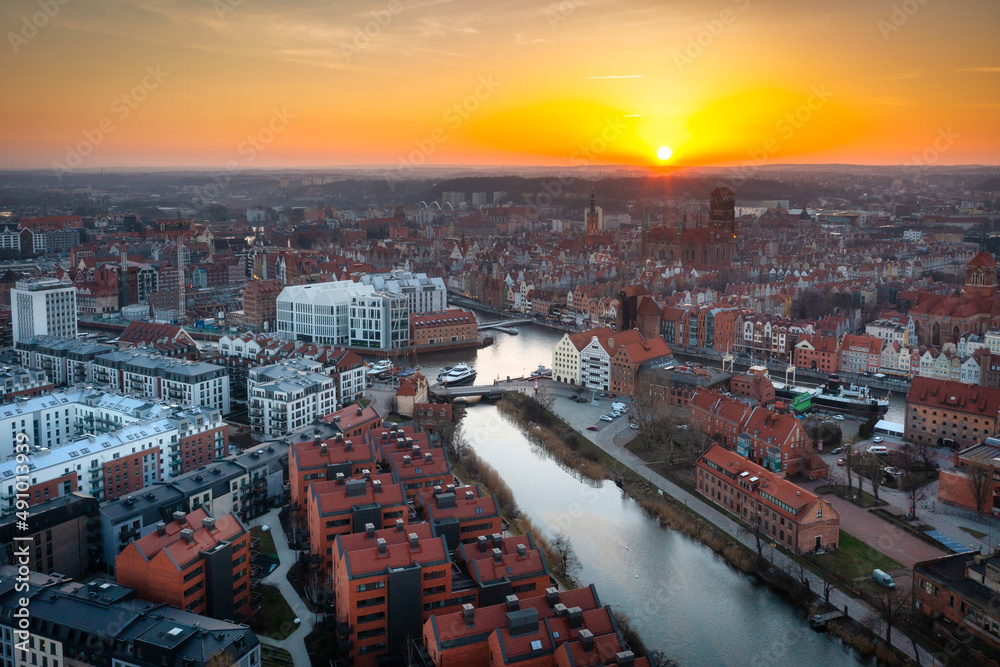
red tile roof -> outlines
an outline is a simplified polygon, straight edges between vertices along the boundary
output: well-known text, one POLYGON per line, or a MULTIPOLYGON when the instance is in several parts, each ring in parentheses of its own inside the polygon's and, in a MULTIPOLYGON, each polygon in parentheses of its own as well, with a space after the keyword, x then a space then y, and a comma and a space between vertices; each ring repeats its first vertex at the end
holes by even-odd
POLYGON ((412 549, 407 541, 386 545, 385 554, 380 554, 378 546, 374 545, 345 553, 344 558, 349 578, 355 579, 387 572, 388 568, 398 568, 411 566, 417 563, 426 566, 441 563, 450 562, 448 555, 447 546, 443 537, 418 540, 417 549, 412 549))
POLYGON ((912 379, 910 390, 907 396, 907 403, 911 404, 937 407, 969 413, 982 414, 995 419, 1000 413, 1000 389, 996 389, 918 376, 912 379))
POLYGON ((214 530, 210 531, 203 526, 203 519, 210 517, 204 508, 200 508, 186 515, 184 523, 174 521, 166 525, 165 533, 161 536, 157 530, 133 542, 140 553, 148 562, 162 551, 166 551, 173 563, 180 569, 195 560, 201 552, 214 548, 222 541, 230 541, 245 533, 245 529, 236 516, 230 513, 217 519, 214 530), (192 542, 188 543, 180 533, 186 529, 193 530, 192 542))

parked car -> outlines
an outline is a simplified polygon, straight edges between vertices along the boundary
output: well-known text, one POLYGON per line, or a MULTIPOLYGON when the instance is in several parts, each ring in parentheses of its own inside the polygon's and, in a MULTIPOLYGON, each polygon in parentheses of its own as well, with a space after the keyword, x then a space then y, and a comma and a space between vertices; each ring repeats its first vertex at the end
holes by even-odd
POLYGON ((830 450, 830 454, 831 454, 835 455, 840 453, 843 450, 839 447, 833 448, 835 449, 830 450))
POLYGON ((844 458, 843 460, 842 458, 837 460, 837 465, 842 467, 844 464, 844 458))
POLYGON ((590 431, 597 431, 599 430, 598 426, 594 425, 589 425, 591 426, 587 426, 587 430, 590 431))
POLYGON ((602 421, 609 422, 613 421, 613 417, 610 416, 605 414, 600 417, 601 422, 602 421))
POLYGON ((841 414, 837 414, 832 417, 834 420, 841 421, 845 420, 845 416, 841 414))
POLYGON ((873 438, 873 442, 878 443, 880 443, 884 441, 884 438, 880 436, 875 436, 877 437, 873 438))
POLYGON ((886 455, 890 452, 887 447, 880 445, 873 445, 868 448, 867 451, 868 454, 886 455))
POLYGON ((639 425, 637 423, 633 423, 628 427, 630 428, 634 430, 635 430, 639 429, 639 425))

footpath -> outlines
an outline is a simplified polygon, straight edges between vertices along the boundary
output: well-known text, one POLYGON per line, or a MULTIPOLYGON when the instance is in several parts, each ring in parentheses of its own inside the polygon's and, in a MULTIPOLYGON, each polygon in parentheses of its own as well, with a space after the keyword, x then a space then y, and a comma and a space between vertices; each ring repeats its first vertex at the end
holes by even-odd
MULTIPOLYGON (((253 525, 268 525, 273 538, 280 564, 275 570, 262 580, 262 582, 275 586, 282 594, 300 622, 294 633, 281 641, 258 634, 259 641, 265 645, 283 648, 291 654, 295 667, 309 667, 311 663, 305 645, 305 637, 312 632, 314 613, 309 610, 287 578, 287 574, 297 557, 297 553, 290 548, 278 517, 280 509, 276 508, 255 520, 253 525)), ((269 613, 265 608, 262 613, 269 613)))
MULTIPOLYGON (((679 502, 683 502, 686 506, 752 550, 755 549, 753 538, 740 530, 740 526, 728 516, 649 468, 642 459, 625 449, 615 445, 613 435, 610 430, 599 432, 583 432, 583 435, 615 459, 679 502)), ((862 624, 875 612, 863 601, 849 596, 838 588, 831 590, 830 603, 841 609, 846 609, 849 616, 862 624)), ((892 644, 910 658, 916 658, 910 640, 899 631, 892 633, 892 644)), ((773 565, 791 572, 794 561, 779 550, 771 549, 773 565)), ((941 665, 923 647, 918 647, 920 652, 919 661, 922 665, 941 665)), ((810 571, 806 571, 810 586, 815 591, 823 591, 823 580, 810 571)), ((564 418, 559 406, 569 402, 556 400, 552 409, 560 418, 564 418)))

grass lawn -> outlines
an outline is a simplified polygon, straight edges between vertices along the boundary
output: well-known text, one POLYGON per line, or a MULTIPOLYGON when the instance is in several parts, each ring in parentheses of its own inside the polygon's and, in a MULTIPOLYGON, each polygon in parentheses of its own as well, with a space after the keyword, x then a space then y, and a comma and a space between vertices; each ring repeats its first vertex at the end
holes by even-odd
POLYGON ((293 664, 293 659, 290 653, 286 650, 278 647, 274 647, 261 644, 261 663, 262 667, 291 667, 293 664))
POLYGON ((261 610, 250 619, 249 625, 254 632, 274 639, 281 640, 291 635, 299 627, 293 622, 296 616, 278 589, 274 586, 262 585, 259 590, 261 597, 260 604, 261 610))
POLYGON ((365 408, 371 403, 371 399, 363 398, 359 400, 360 405, 365 408))
POLYGON ((977 530, 962 526, 960 526, 960 529, 970 535, 977 539, 983 540, 988 534, 977 530))
POLYGON ((270 530, 266 532, 258 526, 251 528, 251 535, 253 539, 258 539, 260 542, 259 547, 259 551, 273 555, 277 555, 277 553, 273 537, 270 530))
POLYGON ((812 558, 815 562, 829 572, 838 573, 846 578, 852 579, 864 577, 870 577, 873 569, 880 569, 887 572, 902 568, 901 564, 890 558, 841 529, 838 549, 812 558))

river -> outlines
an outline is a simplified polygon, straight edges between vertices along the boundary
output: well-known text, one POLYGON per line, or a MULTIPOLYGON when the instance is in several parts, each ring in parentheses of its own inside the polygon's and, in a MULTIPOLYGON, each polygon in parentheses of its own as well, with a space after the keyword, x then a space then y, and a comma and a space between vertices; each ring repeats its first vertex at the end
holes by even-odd
MULTIPOLYGON (((727 565, 708 548, 676 532, 664 529, 612 483, 590 484, 560 466, 528 441, 518 426, 501 416, 493 405, 469 406, 463 429, 478 454, 495 468, 511 487, 522 510, 545 532, 563 531, 571 540, 582 566, 577 578, 581 584, 595 584, 602 601, 626 611, 649 648, 660 648, 683 665, 786 665, 790 664, 857 665, 857 661, 841 644, 811 630, 797 612, 773 593, 727 565)), ((535 325, 521 325, 517 337, 495 331, 495 345, 479 350, 430 356, 417 360, 417 366, 433 381, 439 368, 461 362, 472 364, 478 371, 477 385, 499 378, 525 375, 539 365, 551 366, 551 350, 563 333, 535 325)))

